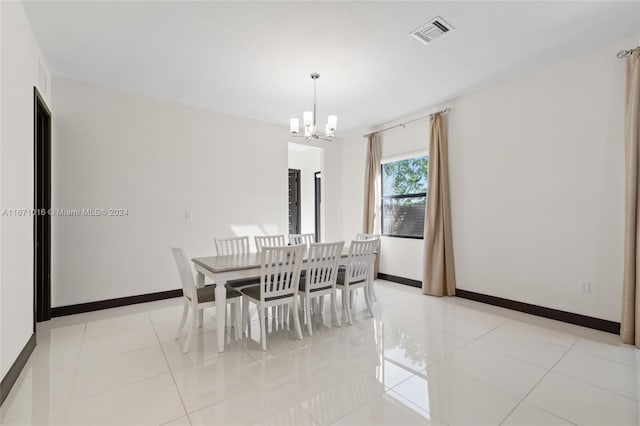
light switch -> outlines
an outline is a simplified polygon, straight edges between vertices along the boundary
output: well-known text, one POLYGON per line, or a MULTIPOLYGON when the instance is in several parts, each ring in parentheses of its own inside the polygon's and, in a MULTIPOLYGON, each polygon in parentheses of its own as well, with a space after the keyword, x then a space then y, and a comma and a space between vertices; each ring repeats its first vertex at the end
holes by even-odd
POLYGON ((185 210, 185 221, 191 221, 192 219, 192 214, 191 210, 185 210))

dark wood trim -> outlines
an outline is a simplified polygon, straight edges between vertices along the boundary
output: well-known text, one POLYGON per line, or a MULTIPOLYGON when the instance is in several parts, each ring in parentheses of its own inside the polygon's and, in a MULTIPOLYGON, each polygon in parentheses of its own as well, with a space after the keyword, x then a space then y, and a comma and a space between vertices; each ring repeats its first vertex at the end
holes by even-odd
POLYGON ((314 221, 315 241, 316 243, 320 242, 321 228, 321 192, 322 180, 321 171, 314 172, 314 215, 315 223, 314 221))
POLYGON ((387 274, 379 272, 377 278, 380 279, 393 282, 411 286, 413 287, 422 288, 422 282, 418 280, 415 280, 397 276, 387 274))
POLYGON ((183 294, 182 289, 178 289, 125 297, 92 302, 56 307, 52 308, 52 316, 57 317, 106 309, 142 303, 179 297, 183 294))
POLYGON ((425 238, 422 236, 410 236, 391 234, 381 234, 382 237, 388 238, 392 238, 411 239, 415 239, 422 240, 425 238))
POLYGON ((48 107, 46 103, 40 93, 38 89, 34 85, 34 94, 38 99, 46 111, 49 116, 52 116, 51 110, 48 107))
MULTIPOLYGON (((554 309, 498 297, 456 288, 456 296, 462 298, 534 315, 555 320, 585 327, 619 335, 620 333, 620 323, 569 312, 554 309)), ((384 280, 420 288, 422 287, 422 282, 420 281, 382 273, 378 273, 378 279, 384 280)))
POLYGON ((36 345, 36 334, 33 333, 8 371, 0 383, 0 405, 4 402, 23 369, 27 362, 36 345))
POLYGON ((456 296, 463 298, 497 306, 530 314, 564 322, 602 331, 615 334, 620 334, 620 323, 569 312, 554 309, 498 297, 456 288, 456 296))
POLYGON ((33 330, 35 334, 35 323, 51 319, 51 284, 50 280, 51 264, 51 218, 49 212, 51 205, 51 125, 52 117, 51 112, 37 88, 34 86, 34 123, 33 127, 34 139, 34 202, 33 209, 37 213, 33 215, 33 278, 34 282, 33 305, 34 313, 33 330))

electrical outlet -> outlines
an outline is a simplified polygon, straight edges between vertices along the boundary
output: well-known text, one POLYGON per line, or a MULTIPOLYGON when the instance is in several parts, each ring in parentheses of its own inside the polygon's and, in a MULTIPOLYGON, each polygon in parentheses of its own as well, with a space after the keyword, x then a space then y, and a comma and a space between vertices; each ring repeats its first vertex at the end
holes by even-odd
POLYGON ((185 221, 191 221, 192 219, 192 214, 191 210, 185 210, 185 221))
POLYGON ((591 293, 591 285, 590 281, 587 281, 581 280, 578 282, 579 286, 579 291, 582 293, 591 293))

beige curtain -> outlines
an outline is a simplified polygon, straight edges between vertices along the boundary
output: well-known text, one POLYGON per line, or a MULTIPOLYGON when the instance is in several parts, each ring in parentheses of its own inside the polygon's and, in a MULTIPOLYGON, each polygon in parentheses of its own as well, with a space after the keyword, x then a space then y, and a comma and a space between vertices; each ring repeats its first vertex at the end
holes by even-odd
POLYGON ((450 212, 447 144, 445 123, 442 114, 436 114, 431 117, 431 127, 428 171, 428 188, 424 232, 425 256, 425 267, 423 279, 423 293, 436 296, 455 295, 455 279, 450 212))
POLYGON ((626 103, 625 130, 625 241, 621 334, 622 342, 640 347, 640 268, 639 261, 640 249, 639 245, 640 237, 640 210, 638 204, 639 200, 640 178, 638 167, 640 140, 640 52, 636 51, 627 58, 626 103))
MULTIPOLYGON (((381 226, 380 222, 381 196, 381 146, 380 139, 378 134, 372 134, 368 136, 368 141, 365 168, 363 223, 363 233, 370 234, 380 234, 380 230, 381 226)), ((374 277, 377 277, 379 266, 379 254, 375 260, 374 277)), ((378 254, 380 251, 380 243, 378 246, 378 254)))

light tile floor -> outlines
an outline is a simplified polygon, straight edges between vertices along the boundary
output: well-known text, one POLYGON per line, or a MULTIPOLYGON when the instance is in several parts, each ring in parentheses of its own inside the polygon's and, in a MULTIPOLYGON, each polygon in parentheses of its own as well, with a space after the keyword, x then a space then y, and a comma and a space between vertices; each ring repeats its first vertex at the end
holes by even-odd
POLYGON ((120 425, 275 425, 420 425, 638 425, 640 421, 640 350, 620 344, 616 336, 456 298, 423 297, 418 289, 378 280, 374 319, 368 316, 361 296, 355 302, 355 324, 336 327, 328 308, 325 317, 314 316, 314 336, 298 341, 290 329, 270 323, 267 353, 260 350, 258 325, 253 315, 251 338, 235 341, 228 332, 226 353, 217 353, 214 313, 208 310, 192 351, 184 356, 180 350, 185 338, 173 338, 182 311, 180 298, 54 319, 38 325, 36 349, 0 411, 1 424, 120 425))

